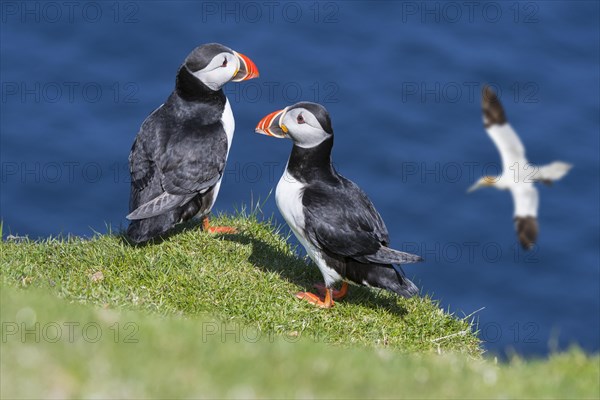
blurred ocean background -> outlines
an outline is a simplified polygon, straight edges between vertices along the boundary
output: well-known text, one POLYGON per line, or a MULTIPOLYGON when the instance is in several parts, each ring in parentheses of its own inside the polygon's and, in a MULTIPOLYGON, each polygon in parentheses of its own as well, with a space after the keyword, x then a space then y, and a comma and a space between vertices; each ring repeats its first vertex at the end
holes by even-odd
POLYGON ((72 234, 86 237, 125 227, 129 190, 127 155, 141 122, 172 92, 176 71, 188 53, 199 44, 218 41, 250 57, 259 67, 261 78, 225 88, 236 117, 236 134, 215 212, 231 212, 261 200, 263 214, 283 223, 270 191, 274 189, 287 161, 292 143, 254 134, 255 123, 267 113, 304 99, 323 103, 331 113, 336 139, 333 157, 338 170, 366 190, 386 222, 394 247, 422 254, 427 262, 405 268, 416 283, 459 317, 475 313, 487 350, 499 354, 541 355, 576 344, 591 352, 600 350, 599 203, 599 48, 599 2, 586 1, 492 2, 108 2, 1 2, 1 213, 4 235, 26 235, 33 238, 72 234), (575 164, 573 171, 552 187, 540 187, 539 245, 528 254, 518 248, 512 220, 511 195, 490 189, 467 195, 465 189, 482 174, 498 172, 499 154, 482 126, 479 94, 484 81, 498 89, 509 119, 525 144, 529 161, 540 165, 559 159, 575 164))

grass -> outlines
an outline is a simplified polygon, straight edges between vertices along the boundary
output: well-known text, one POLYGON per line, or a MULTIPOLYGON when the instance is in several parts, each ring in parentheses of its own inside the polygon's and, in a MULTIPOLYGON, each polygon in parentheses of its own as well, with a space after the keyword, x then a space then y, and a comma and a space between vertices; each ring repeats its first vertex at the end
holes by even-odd
POLYGON ((78 238, 50 239, 42 242, 26 241, 7 241, 2 243, 1 282, 7 286, 44 288, 66 300, 114 309, 137 309, 166 316, 207 317, 243 324, 263 332, 278 335, 302 335, 312 339, 336 344, 390 347, 404 351, 454 351, 477 357, 481 354, 480 343, 467 320, 461 320, 441 310, 436 302, 427 297, 406 300, 385 292, 352 286, 348 297, 329 310, 323 310, 296 299, 293 294, 300 290, 311 290, 314 283, 323 280, 317 268, 298 258, 291 247, 272 225, 258 222, 255 217, 239 217, 233 218, 222 217, 215 222, 238 227, 240 234, 216 236, 199 231, 193 224, 160 244, 133 248, 118 235, 99 235, 90 240, 78 238))
POLYGON ((332 346, 303 337, 262 335, 241 325, 200 318, 163 317, 139 311, 122 311, 72 304, 45 292, 4 287, 1 294, 3 327, 0 392, 2 398, 174 398, 182 397, 203 398, 563 398, 598 398, 599 357, 589 357, 578 350, 552 356, 546 361, 525 361, 516 358, 507 363, 498 364, 484 358, 473 359, 456 353, 438 355, 434 353, 407 354, 401 351, 380 346, 375 349, 362 346, 332 346), (70 337, 67 322, 73 327, 70 337))
POLYGON ((71 397, 165 398, 169 397, 238 398, 267 397, 406 398, 599 398, 600 358, 575 349, 543 360, 513 360, 498 364, 482 356, 481 344, 467 319, 460 319, 441 310, 436 302, 428 297, 401 299, 380 291, 352 287, 348 297, 329 310, 320 310, 293 297, 294 291, 310 289, 313 282, 321 280, 318 270, 300 258, 271 224, 258 222, 254 217, 222 217, 215 222, 239 227, 239 235, 215 236, 201 232, 192 224, 158 245, 131 248, 119 235, 99 235, 88 241, 78 238, 56 238, 43 241, 13 240, 2 242, 0 264, 2 338, 0 364, 0 398, 71 397))

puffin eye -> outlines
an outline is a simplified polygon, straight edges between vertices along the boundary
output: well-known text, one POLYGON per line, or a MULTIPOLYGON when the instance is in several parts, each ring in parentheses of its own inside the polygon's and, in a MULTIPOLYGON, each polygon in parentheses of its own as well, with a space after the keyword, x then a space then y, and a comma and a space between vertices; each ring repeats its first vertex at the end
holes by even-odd
POLYGON ((300 124, 304 124, 305 122, 305 121, 302 114, 299 114, 297 117, 297 123, 300 124))
POLYGON ((226 67, 227 65, 227 58, 224 58, 223 62, 221 66, 222 67, 226 67))

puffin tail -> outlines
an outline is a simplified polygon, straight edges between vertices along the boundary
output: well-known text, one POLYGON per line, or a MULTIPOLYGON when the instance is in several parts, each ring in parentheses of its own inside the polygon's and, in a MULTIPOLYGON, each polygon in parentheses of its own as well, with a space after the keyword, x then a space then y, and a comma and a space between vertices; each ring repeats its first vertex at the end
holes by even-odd
POLYGON ((403 283, 394 288, 392 291, 397 294, 403 297, 408 298, 413 297, 419 294, 419 288, 411 281, 405 277, 403 279, 403 283))
POLYGON ((399 266, 386 264, 367 264, 361 263, 351 268, 347 268, 347 278, 354 282, 369 286, 385 289, 398 295, 407 298, 412 297, 419 294, 419 288, 407 278, 399 266))
POLYGON ((131 221, 127 230, 127 236, 131 242, 138 244, 142 244, 163 236, 169 232, 175 225, 174 212, 170 212, 168 213, 145 219, 131 221))
POLYGON ((406 277, 400 266, 392 265, 393 271, 396 275, 397 279, 394 285, 387 289, 403 297, 409 298, 419 294, 419 288, 415 284, 406 277))

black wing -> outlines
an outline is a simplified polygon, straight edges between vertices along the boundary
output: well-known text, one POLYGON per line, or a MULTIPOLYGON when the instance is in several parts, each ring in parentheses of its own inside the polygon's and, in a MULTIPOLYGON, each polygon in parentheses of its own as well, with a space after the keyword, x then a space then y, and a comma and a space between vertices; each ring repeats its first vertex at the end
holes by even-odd
POLYGON ((395 250, 388 247, 389 235, 386 227, 381 217, 367 196, 357 185, 340 176, 339 184, 334 185, 319 183, 308 186, 304 191, 303 200, 306 233, 310 240, 320 248, 331 254, 350 258, 363 263, 402 264, 422 261, 422 258, 416 255, 395 250))
POLYGON ((131 188, 129 206, 129 211, 132 212, 140 206, 158 196, 162 193, 162 189, 155 164, 145 150, 143 144, 143 138, 141 130, 133 144, 129 156, 129 163, 131 179, 131 188))
POLYGON ((356 184, 342 177, 339 184, 332 185, 320 183, 310 185, 306 187, 303 196, 303 204, 305 211, 305 228, 309 238, 321 248, 331 253, 346 257, 350 257, 360 261, 366 256, 374 254, 389 242, 389 237, 387 229, 379 214, 364 192, 356 184))
POLYGON ((166 111, 161 107, 146 119, 134 143, 129 157, 132 180, 129 219, 140 219, 158 215, 181 205, 199 193, 203 193, 216 184, 222 176, 225 167, 227 152, 227 141, 225 133, 220 122, 209 125, 194 125, 194 121, 179 123, 165 115, 166 111))
POLYGON ((180 194, 201 193, 213 186, 222 176, 225 167, 227 154, 227 139, 221 123, 219 122, 210 125, 190 126, 169 136, 161 153, 157 155, 159 168, 163 176, 162 183, 165 190, 171 194, 180 194))

